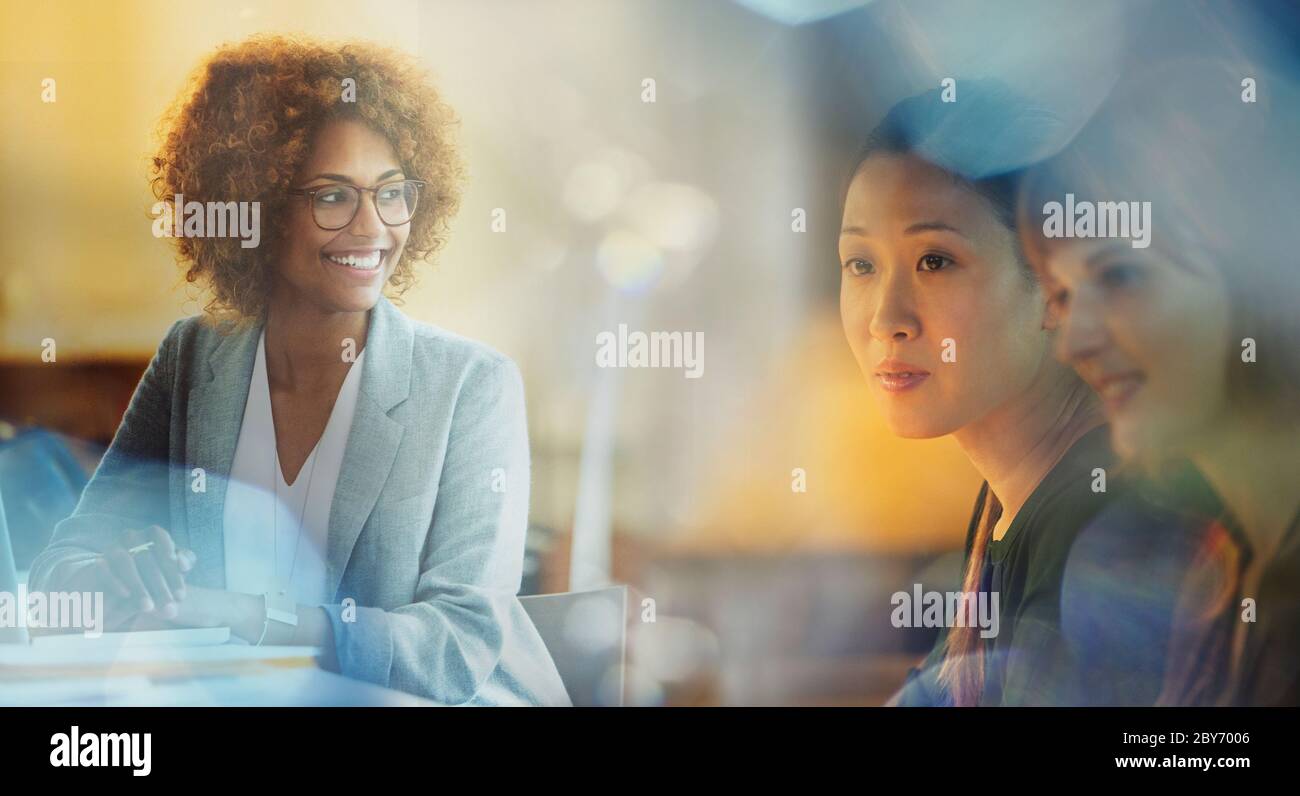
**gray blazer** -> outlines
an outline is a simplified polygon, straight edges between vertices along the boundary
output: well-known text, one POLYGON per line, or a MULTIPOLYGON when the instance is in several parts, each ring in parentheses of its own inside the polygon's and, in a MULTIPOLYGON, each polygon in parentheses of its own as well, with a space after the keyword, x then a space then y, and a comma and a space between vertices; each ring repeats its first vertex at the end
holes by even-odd
MULTIPOLYGON (((529 502, 530 466, 522 381, 514 362, 484 345, 410 319, 382 297, 371 313, 359 395, 330 514, 326 556, 334 646, 322 664, 351 677, 417 694, 445 704, 570 704, 544 643, 518 601, 529 502)), ((223 505, 262 326, 259 322, 224 334, 199 315, 174 323, 142 377, 113 441, 71 517, 58 524, 49 547, 32 564, 29 580, 39 590, 56 562, 93 551, 123 528, 159 525, 199 557, 188 581, 202 587, 225 588, 223 505)))

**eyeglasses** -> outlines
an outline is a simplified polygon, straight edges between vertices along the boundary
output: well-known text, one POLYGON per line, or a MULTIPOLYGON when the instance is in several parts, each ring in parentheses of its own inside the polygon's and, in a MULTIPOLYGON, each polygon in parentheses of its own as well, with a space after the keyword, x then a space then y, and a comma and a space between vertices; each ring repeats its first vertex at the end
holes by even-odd
POLYGON ((371 192, 379 219, 387 226, 398 226, 408 223, 413 216, 419 200, 420 189, 427 183, 419 180, 401 180, 382 184, 374 188, 364 188, 349 184, 334 184, 306 189, 290 189, 288 194, 308 196, 314 222, 322 229, 331 231, 345 228, 351 224, 360 207, 362 192, 371 192))

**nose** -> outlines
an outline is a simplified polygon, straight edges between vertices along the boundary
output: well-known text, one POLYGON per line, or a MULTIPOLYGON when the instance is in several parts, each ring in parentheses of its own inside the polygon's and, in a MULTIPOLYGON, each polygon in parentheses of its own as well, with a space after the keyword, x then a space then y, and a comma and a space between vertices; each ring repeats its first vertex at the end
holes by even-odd
POLYGON ((1056 342, 1057 358, 1066 364, 1075 364, 1096 355, 1107 344, 1108 336, 1104 323, 1102 300, 1092 291, 1085 288, 1072 295, 1068 307, 1063 311, 1056 342))
POLYGON ((893 276, 882 279, 877 298, 877 303, 869 323, 869 333, 875 338, 883 342, 900 342, 915 339, 920 334, 920 326, 914 305, 911 287, 905 276, 893 276))
POLYGON ((371 238, 376 238, 381 235, 385 226, 378 215, 377 208, 372 194, 362 193, 357 212, 348 228, 348 233, 356 237, 371 238))

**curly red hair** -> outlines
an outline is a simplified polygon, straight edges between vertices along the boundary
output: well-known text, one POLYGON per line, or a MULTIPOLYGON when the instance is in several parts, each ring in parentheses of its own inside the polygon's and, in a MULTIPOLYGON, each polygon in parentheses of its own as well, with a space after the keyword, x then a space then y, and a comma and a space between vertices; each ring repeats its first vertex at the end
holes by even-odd
POLYGON ((414 282, 414 266, 444 245, 448 225, 458 206, 463 167, 451 135, 457 119, 413 58, 383 47, 353 43, 335 45, 279 36, 261 36, 220 48, 193 72, 184 90, 160 123, 161 146, 152 161, 151 184, 155 198, 170 205, 175 194, 183 194, 186 201, 260 201, 264 245, 245 250, 235 238, 174 237, 187 282, 204 282, 214 295, 206 307, 211 314, 229 313, 244 321, 260 314, 269 295, 270 273, 286 226, 280 222, 293 198, 285 192, 310 154, 316 134, 329 121, 342 118, 358 119, 388 139, 408 177, 426 181, 404 251, 388 282, 398 296, 414 282), (342 102, 345 78, 355 80, 355 102, 342 102))

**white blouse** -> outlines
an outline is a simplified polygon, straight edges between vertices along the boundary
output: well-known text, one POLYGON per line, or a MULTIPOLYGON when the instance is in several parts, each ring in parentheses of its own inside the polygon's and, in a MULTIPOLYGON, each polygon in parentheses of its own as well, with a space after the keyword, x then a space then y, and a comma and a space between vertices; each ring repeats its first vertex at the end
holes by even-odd
POLYGON ((334 596, 327 593, 326 561, 330 510, 353 420, 365 352, 361 352, 351 366, 340 389, 323 434, 301 468, 293 484, 286 484, 279 461, 265 358, 265 335, 262 331, 224 503, 223 515, 226 586, 228 590, 253 594, 283 591, 301 605, 328 604, 334 596))

